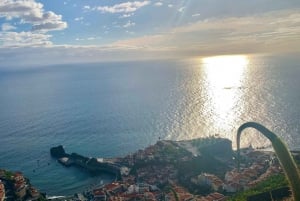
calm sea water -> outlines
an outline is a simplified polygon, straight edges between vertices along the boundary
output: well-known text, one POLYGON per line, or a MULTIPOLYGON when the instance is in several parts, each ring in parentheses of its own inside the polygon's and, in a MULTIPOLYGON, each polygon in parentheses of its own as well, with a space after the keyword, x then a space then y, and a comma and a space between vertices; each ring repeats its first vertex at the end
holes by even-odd
MULTIPOLYGON (((88 156, 99 157, 108 157, 123 156, 154 143, 160 138, 176 140, 189 139, 214 135, 228 138, 234 141, 237 128, 245 121, 256 121, 262 123, 282 137, 292 149, 300 146, 300 59, 295 57, 261 56, 241 56, 218 57, 177 61, 127 62, 117 63, 81 64, 46 67, 26 70, 0 72, 0 168, 23 171, 35 186, 51 195, 62 195, 75 193, 98 183, 112 180, 109 175, 92 176, 75 168, 64 168, 51 159, 49 152, 50 147, 62 144, 68 153, 75 152, 88 156)), ((267 142, 254 130, 248 129, 243 137, 243 145, 265 146, 267 142)))

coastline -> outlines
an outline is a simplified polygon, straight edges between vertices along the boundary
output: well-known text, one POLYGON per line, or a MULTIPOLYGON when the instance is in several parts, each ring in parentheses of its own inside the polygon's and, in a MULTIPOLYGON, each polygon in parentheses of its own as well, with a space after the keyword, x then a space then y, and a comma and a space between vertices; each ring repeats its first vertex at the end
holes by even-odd
MULTIPOLYGON (((73 195, 51 196, 42 197, 48 200, 101 200, 103 201, 117 199, 121 199, 126 201, 132 199, 145 199, 151 197, 151 200, 168 200, 175 201, 177 196, 181 199, 187 199, 200 201, 213 199, 224 200, 238 192, 252 188, 261 182, 272 176, 283 174, 280 166, 273 152, 256 149, 249 147, 242 150, 243 163, 241 172, 237 171, 234 159, 235 153, 232 149, 232 143, 229 139, 211 137, 198 139, 181 141, 160 140, 156 143, 134 153, 124 157, 108 158, 94 158, 86 157, 76 153, 67 154, 61 145, 50 149, 50 155, 67 168, 73 166, 80 171, 88 172, 93 175, 104 174, 113 174, 116 178, 111 182, 105 183, 101 182, 73 195)), ((287 197, 289 191, 284 188, 280 191, 284 192, 287 197)))
POLYGON ((215 196, 225 200, 229 196, 243 189, 248 189, 272 175, 282 173, 279 165, 274 158, 274 152, 256 150, 250 147, 243 150, 244 155, 247 159, 247 163, 243 165, 244 170, 241 174, 236 171, 234 157, 235 153, 232 149, 232 143, 229 139, 211 137, 209 138, 180 141, 160 140, 155 144, 121 158, 105 159, 88 158, 75 153, 70 154, 66 154, 62 146, 55 147, 51 148, 51 155, 58 159, 62 165, 69 167, 73 165, 94 174, 105 172, 113 173, 108 169, 101 169, 102 165, 112 165, 107 167, 122 167, 127 169, 126 173, 122 172, 118 168, 118 173, 113 172, 120 176, 114 182, 93 188, 89 191, 76 194, 75 198, 80 200, 78 196, 91 200, 96 198, 109 199, 120 197, 126 200, 129 195, 139 198, 148 196, 149 192, 156 201, 162 198, 175 199, 175 194, 166 191, 165 188, 172 189, 180 196, 186 196, 190 198, 200 197, 204 199, 215 196), (244 183, 236 180, 242 176, 244 183), (269 165, 260 161, 270 161, 269 165), (135 191, 131 188, 144 189, 135 191), (114 190, 118 191, 115 194, 114 190))

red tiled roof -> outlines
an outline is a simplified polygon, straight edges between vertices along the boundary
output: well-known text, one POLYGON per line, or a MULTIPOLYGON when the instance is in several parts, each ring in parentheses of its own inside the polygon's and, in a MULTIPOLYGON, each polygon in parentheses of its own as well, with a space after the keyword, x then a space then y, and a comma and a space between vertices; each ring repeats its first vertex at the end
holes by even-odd
POLYGON ((180 194, 179 196, 180 200, 187 200, 193 197, 191 194, 180 194))
POLYGON ((106 188, 108 190, 112 190, 120 186, 120 184, 116 183, 109 183, 111 184, 107 184, 104 188, 106 188))
POLYGON ((99 195, 97 196, 101 195, 105 195, 105 191, 104 193, 102 189, 101 190, 99 189, 95 189, 94 191, 93 189, 93 194, 95 195, 99 195))
POLYGON ((209 195, 215 199, 219 199, 224 197, 224 195, 216 192, 209 195))

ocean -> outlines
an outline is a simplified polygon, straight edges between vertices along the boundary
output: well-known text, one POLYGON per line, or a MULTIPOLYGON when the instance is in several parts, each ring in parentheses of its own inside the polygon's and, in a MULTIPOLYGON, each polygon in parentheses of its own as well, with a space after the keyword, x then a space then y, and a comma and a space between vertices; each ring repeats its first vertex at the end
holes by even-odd
MULTIPOLYGON (((235 148, 235 136, 237 128, 243 123, 249 121, 256 121, 263 124, 283 138, 291 149, 300 149, 300 58, 295 56, 234 55, 230 56, 173 60, 98 63, 88 64, 73 64, 11 70, 1 70, 0 78, 0 168, 23 172, 37 188, 49 195, 69 195, 88 189, 97 184, 111 181, 113 177, 106 174, 95 176, 76 168, 65 168, 50 157, 49 150, 52 146, 63 145, 68 153, 75 152, 90 157, 109 157, 124 156, 155 143, 159 139, 181 140, 212 136, 230 138, 235 148)), ((268 147, 269 143, 254 129, 248 129, 242 137, 242 146, 268 147)))

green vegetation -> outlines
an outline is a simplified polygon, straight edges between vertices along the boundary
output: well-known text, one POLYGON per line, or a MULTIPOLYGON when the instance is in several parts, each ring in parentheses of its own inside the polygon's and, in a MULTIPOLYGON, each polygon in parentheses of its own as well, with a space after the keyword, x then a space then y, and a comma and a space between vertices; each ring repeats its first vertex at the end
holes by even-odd
POLYGON ((240 140, 241 132, 245 129, 249 127, 250 127, 254 128, 258 130, 266 137, 271 141, 272 145, 277 156, 281 164, 289 182, 289 184, 293 193, 294 200, 300 200, 300 193, 299 189, 300 185, 300 177, 297 166, 286 146, 284 142, 276 135, 272 132, 260 124, 253 122, 247 122, 239 127, 237 134, 237 143, 238 163, 238 167, 239 169, 240 144, 240 140))
POLYGON ((248 196, 255 195, 261 193, 266 192, 279 188, 284 187, 288 185, 288 182, 285 177, 284 174, 277 174, 279 175, 274 175, 268 178, 267 180, 263 181, 260 183, 255 187, 245 191, 238 193, 235 195, 229 198, 228 201, 246 201, 248 196))
POLYGON ((164 156, 171 157, 175 159, 178 158, 182 158, 182 157, 190 155, 190 153, 186 150, 183 148, 178 146, 178 145, 171 143, 169 144, 163 145, 159 151, 159 155, 164 156))
POLYGON ((14 179, 13 178, 13 173, 10 171, 5 171, 5 176, 4 174, 5 179, 10 180, 14 179))
POLYGON ((164 187, 164 192, 167 193, 172 192, 174 196, 175 200, 175 201, 179 201, 179 198, 177 192, 171 187, 173 186, 168 185, 164 187))
POLYGON ((203 172, 208 172, 216 175, 220 177, 223 177, 221 176, 226 174, 224 173, 229 169, 226 164, 221 162, 213 157, 205 155, 204 155, 193 158, 193 159, 188 161, 184 161, 178 164, 177 163, 177 168, 179 172, 179 173, 182 177, 189 176, 195 176, 200 174, 203 172))
POLYGON ((211 192, 211 188, 207 186, 200 186, 195 184, 191 182, 191 178, 200 174, 204 172, 207 172, 215 175, 221 178, 224 177, 225 173, 230 169, 226 164, 221 162, 213 157, 207 155, 204 155, 193 158, 192 160, 182 162, 177 164, 178 176, 178 180, 180 184, 186 188, 191 192, 194 194, 207 194, 211 192))

